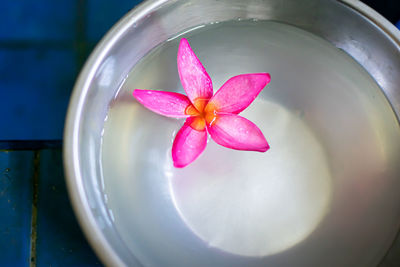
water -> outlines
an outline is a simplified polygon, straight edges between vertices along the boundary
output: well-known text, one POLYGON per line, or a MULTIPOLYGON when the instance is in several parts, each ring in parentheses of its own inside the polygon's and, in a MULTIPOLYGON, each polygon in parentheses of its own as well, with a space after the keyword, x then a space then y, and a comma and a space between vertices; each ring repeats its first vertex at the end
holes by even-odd
POLYGON ((239 21, 198 27, 159 46, 144 58, 130 73, 110 107, 108 118, 105 123, 102 150, 102 166, 108 205, 116 228, 125 244, 145 266, 375 266, 387 250, 398 228, 398 208, 399 169, 400 133, 397 121, 388 103, 375 82, 351 57, 318 37, 291 26, 272 22, 252 21, 239 21), (265 153, 233 151, 216 145, 211 139, 201 157, 184 169, 176 169, 172 166, 171 153, 172 140, 184 121, 162 117, 147 110, 135 102, 131 94, 134 88, 171 90, 183 93, 176 67, 176 55, 180 37, 186 37, 211 76, 215 92, 228 78, 243 73, 270 72, 272 80, 252 105, 241 114, 257 124, 269 141, 271 149, 265 153))

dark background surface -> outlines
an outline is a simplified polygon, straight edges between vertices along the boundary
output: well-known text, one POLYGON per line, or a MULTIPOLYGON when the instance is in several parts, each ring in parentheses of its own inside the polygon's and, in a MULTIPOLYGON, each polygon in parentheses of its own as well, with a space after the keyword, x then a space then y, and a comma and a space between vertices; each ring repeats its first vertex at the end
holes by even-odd
MULTIPOLYGON (((69 99, 75 79, 85 60, 95 45, 110 27, 122 16, 141 1, 137 0, 9 0, 0 2, 0 189, 0 266, 96 266, 101 265, 84 238, 72 211, 65 186, 62 165, 61 149, 64 120, 69 99)), ((363 0, 395 24, 400 20, 400 0, 363 0)))

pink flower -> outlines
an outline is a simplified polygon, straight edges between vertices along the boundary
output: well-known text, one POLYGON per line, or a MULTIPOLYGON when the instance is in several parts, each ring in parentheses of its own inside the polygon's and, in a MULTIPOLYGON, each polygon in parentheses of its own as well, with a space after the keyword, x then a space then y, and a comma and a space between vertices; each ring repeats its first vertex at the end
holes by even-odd
POLYGON ((168 117, 187 118, 184 124, 177 134, 173 143, 172 152, 172 157, 175 167, 182 168, 194 161, 205 149, 207 142, 207 131, 216 143, 231 149, 264 152, 269 149, 269 145, 261 131, 254 123, 238 115, 242 111, 247 108, 270 81, 270 75, 266 73, 244 74, 232 77, 213 95, 213 88, 211 79, 202 64, 194 53, 186 39, 182 39, 179 46, 177 62, 180 79, 187 96, 178 93, 162 91, 137 89, 133 91, 133 96, 143 105, 154 112, 168 117))

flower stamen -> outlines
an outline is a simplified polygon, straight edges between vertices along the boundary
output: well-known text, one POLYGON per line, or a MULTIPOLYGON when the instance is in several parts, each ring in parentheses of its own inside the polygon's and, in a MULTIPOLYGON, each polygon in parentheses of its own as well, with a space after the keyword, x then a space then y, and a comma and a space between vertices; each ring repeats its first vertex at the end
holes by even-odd
POLYGON ((187 106, 185 110, 185 114, 187 115, 194 116, 199 116, 200 114, 200 112, 194 107, 195 106, 191 104, 187 106))
POLYGON ((204 131, 206 126, 206 122, 205 122, 204 118, 203 118, 199 116, 197 117, 196 117, 190 125, 192 128, 198 131, 204 131))

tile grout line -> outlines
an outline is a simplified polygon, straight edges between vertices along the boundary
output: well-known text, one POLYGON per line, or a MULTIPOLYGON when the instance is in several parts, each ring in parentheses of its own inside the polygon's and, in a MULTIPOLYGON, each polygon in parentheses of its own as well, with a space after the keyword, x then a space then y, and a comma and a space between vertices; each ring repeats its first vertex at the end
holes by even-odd
POLYGON ((77 70, 79 73, 85 61, 88 48, 86 40, 86 15, 87 1, 85 0, 76 0, 77 2, 77 8, 76 29, 76 50, 77 66, 78 68, 77 70))
POLYGON ((62 140, 0 140, 0 151, 9 151, 28 150, 33 151, 39 149, 48 149, 61 148, 62 146, 62 140))
POLYGON ((20 40, 12 41, 14 40, 8 41, 0 40, 0 49, 7 49, 15 51, 19 51, 28 49, 32 49, 51 50, 49 49, 60 50, 70 49, 74 48, 74 41, 72 40, 68 40, 64 41, 62 40, 58 41, 46 40, 42 40, 38 41, 34 40, 20 40))
POLYGON ((32 182, 33 193, 32 196, 32 206, 31 227, 30 250, 30 267, 36 267, 37 265, 36 258, 37 236, 37 225, 38 203, 38 187, 39 181, 40 155, 40 151, 35 149, 34 154, 34 170, 32 182))

